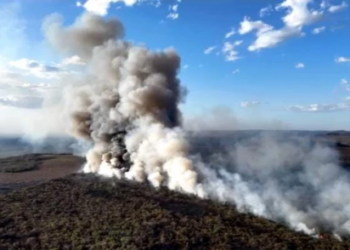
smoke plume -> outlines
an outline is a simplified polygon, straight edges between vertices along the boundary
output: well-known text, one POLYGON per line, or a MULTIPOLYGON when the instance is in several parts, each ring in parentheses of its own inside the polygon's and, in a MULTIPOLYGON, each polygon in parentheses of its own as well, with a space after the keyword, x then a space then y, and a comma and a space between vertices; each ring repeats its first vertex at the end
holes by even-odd
POLYGON ((87 139, 93 142, 94 146, 87 154, 87 160, 86 171, 97 172, 110 176, 124 177, 132 180, 141 181, 149 180, 155 187, 166 185, 171 189, 194 193, 197 181, 197 175, 193 168, 193 164, 187 157, 188 146, 183 133, 180 128, 182 120, 178 105, 182 98, 183 89, 177 76, 180 65, 180 58, 172 48, 159 52, 152 52, 145 47, 135 46, 123 40, 124 30, 122 23, 116 19, 104 21, 101 17, 86 13, 81 17, 70 27, 62 27, 62 18, 56 15, 48 17, 44 23, 43 28, 48 40, 53 46, 64 54, 77 55, 84 59, 88 65, 86 75, 78 85, 65 89, 65 109, 71 120, 71 130, 75 136, 87 139))
POLYGON ((350 200, 346 194, 350 187, 350 174, 339 165, 337 153, 327 145, 320 142, 316 142, 313 138, 286 132, 246 132, 242 131, 235 133, 223 131, 210 134, 195 134, 190 139, 192 147, 193 158, 204 188, 203 192, 211 197, 223 202, 230 202, 236 205, 241 212, 248 212, 287 224, 294 229, 315 236, 319 231, 332 232, 336 235, 348 235, 350 231, 350 223, 349 208, 350 200))
POLYGON ((92 172, 111 177, 124 178, 140 182, 148 181, 155 187, 166 186, 171 189, 234 204, 242 211, 252 213, 286 223, 293 228, 311 234, 318 230, 328 230, 340 234, 350 234, 350 199, 347 194, 350 189, 349 174, 339 166, 336 153, 328 147, 298 136, 289 138, 257 134, 241 138, 231 137, 228 133, 212 139, 199 134, 190 136, 181 128, 182 118, 178 106, 184 97, 184 90, 177 76, 180 66, 180 58, 173 49, 155 52, 123 40, 125 31, 121 22, 116 19, 106 20, 94 15, 85 13, 72 26, 64 27, 62 18, 57 15, 50 16, 44 21, 43 29, 48 40, 53 47, 65 55, 79 55, 86 63, 86 72, 79 78, 68 80, 62 92, 62 115, 69 120, 70 130, 75 137, 84 139, 93 145, 86 154, 85 172, 92 172))

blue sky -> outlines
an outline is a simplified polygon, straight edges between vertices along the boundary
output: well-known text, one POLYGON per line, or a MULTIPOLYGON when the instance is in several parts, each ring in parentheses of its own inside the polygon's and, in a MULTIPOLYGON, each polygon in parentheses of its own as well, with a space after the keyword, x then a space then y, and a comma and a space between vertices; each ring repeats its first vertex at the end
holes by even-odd
MULTIPOLYGON (((65 24, 69 25, 85 10, 107 17, 116 17, 122 21, 126 29, 126 39, 143 44, 154 50, 161 49, 171 46, 175 47, 182 59, 181 80, 189 91, 186 101, 182 108, 186 116, 190 117, 196 114, 202 114, 215 107, 229 108, 234 116, 259 124, 263 121, 278 121, 290 128, 303 129, 350 129, 350 123, 350 80, 350 55, 349 44, 350 4, 348 0, 330 0, 326 1, 298 0, 261 1, 255 0, 204 0, 166 0, 162 1, 140 0, 113 1, 109 0, 82 0, 78 5, 76 0, 20 0, 16 1, 2 0, 0 4, 0 12, 3 22, 0 32, 0 105, 24 108, 34 108, 55 75, 57 65, 64 65, 65 58, 61 58, 51 51, 44 40, 41 30, 42 21, 49 14, 57 12, 63 15, 65 24), (36 62, 40 67, 33 73, 26 65, 30 62, 36 62), (10 73, 21 75, 14 80, 10 73)), ((3 111, 0 116, 6 117, 3 111)))

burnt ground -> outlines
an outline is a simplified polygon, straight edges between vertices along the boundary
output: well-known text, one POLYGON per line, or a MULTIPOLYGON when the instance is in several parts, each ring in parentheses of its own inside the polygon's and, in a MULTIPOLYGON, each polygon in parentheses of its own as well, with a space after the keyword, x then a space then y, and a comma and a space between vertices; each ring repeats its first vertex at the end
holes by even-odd
POLYGON ((0 194, 21 187, 41 183, 52 179, 59 178, 72 173, 76 173, 81 167, 84 162, 84 159, 79 157, 68 154, 30 154, 32 155, 27 155, 4 158, 0 158, 0 194))
POLYGON ((133 249, 267 249, 318 249, 350 249, 350 241, 340 242, 330 237, 319 240, 303 234, 294 232, 282 226, 268 220, 247 214, 238 213, 234 207, 192 197, 162 189, 157 191, 146 185, 117 182, 112 185, 110 180, 104 180, 88 175, 75 174, 68 177, 54 180, 32 187, 22 189, 0 196, 0 249, 133 249))

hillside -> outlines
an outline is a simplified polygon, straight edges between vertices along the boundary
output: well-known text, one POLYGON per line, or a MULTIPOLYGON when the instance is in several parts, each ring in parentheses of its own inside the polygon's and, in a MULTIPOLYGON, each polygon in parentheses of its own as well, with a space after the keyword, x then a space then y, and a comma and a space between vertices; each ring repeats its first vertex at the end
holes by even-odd
MULTIPOLYGON (((82 166, 84 159, 67 154, 50 154, 46 153, 0 158, 0 249, 141 249, 307 249, 350 249, 350 241, 341 242, 327 235, 321 240, 296 232, 268 220, 247 214, 238 213, 233 206, 202 200, 163 189, 157 191, 148 186, 102 179, 89 175, 75 174, 82 166)), ((342 165, 348 168, 350 151, 349 134, 319 136, 319 140, 331 142, 339 152, 342 165)), ((220 138, 211 137, 202 141, 197 141, 198 145, 205 147, 206 143, 210 143, 212 149, 216 142, 220 151, 220 138)))
POLYGON ((145 185, 140 185, 121 182, 113 182, 86 175, 74 174, 65 178, 58 179, 32 187, 22 189, 0 196, 0 249, 179 249, 339 249, 350 249, 350 242, 340 242, 331 238, 320 240, 292 231, 282 226, 265 219, 246 214, 240 214, 232 206, 222 205, 173 192, 162 189, 158 191, 145 185))

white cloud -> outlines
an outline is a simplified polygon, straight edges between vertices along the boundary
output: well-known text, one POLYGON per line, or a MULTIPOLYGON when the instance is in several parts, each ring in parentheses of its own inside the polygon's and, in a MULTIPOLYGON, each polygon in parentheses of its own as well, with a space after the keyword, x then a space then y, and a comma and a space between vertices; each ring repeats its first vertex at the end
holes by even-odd
POLYGON ((301 68, 305 68, 305 65, 302 63, 297 63, 295 66, 295 68, 300 69, 301 68))
POLYGON ((0 67, 0 84, 5 82, 6 83, 8 84, 17 83, 21 75, 15 72, 10 71, 7 69, 1 69, 0 67))
POLYGON ((39 93, 44 93, 48 91, 48 90, 52 88, 52 85, 45 83, 39 83, 35 84, 31 83, 32 84, 28 83, 24 83, 19 87, 26 88, 24 89, 35 91, 39 93))
POLYGON ((241 102, 241 106, 245 108, 249 108, 258 106, 262 104, 262 102, 258 101, 244 101, 246 102, 241 102))
POLYGON ((187 65, 186 63, 183 67, 184 69, 188 69, 189 67, 188 63, 187 65))
POLYGON ((49 79, 58 78, 58 73, 62 72, 62 70, 59 66, 51 65, 46 65, 30 59, 23 58, 15 61, 10 61, 8 64, 12 67, 19 69, 29 74, 39 78, 45 78, 49 79))
POLYGON ((57 80, 64 79, 64 77, 70 77, 77 74, 79 72, 70 71, 68 67, 73 64, 82 62, 76 57, 67 58, 58 64, 46 64, 30 59, 24 58, 17 60, 10 60, 6 57, 0 56, 0 106, 8 106, 28 108, 39 108, 44 99, 56 86, 57 80))
POLYGON ((137 3, 139 1, 137 0, 87 0, 83 5, 81 2, 77 2, 76 4, 78 7, 82 7, 86 9, 86 10, 95 14, 103 16, 107 15, 108 11, 109 8, 112 3, 123 2, 125 5, 130 6, 131 6, 137 3))
POLYGON ((273 10, 272 6, 270 5, 266 7, 265 7, 261 9, 260 8, 259 15, 261 17, 263 17, 269 15, 273 10))
POLYGON ((62 64, 65 65, 85 65, 85 63, 79 56, 75 55, 75 56, 70 57, 63 60, 62 64))
POLYGON ((178 4, 174 4, 176 5, 173 5, 170 7, 172 11, 177 12, 178 10, 178 4))
POLYGON ((243 41, 241 39, 240 41, 236 41, 231 43, 232 42, 225 42, 222 48, 222 51, 224 54, 226 61, 234 61, 240 58, 238 55, 238 53, 235 49, 235 47, 241 45, 243 41))
MULTIPOLYGON (((175 5, 170 5, 169 8, 170 12, 167 16, 167 18, 172 19, 174 20, 179 18, 178 7, 180 6, 177 4, 173 4, 175 5)), ((180 2, 182 1, 177 1, 180 2)))
POLYGON ((240 69, 236 69, 232 71, 232 74, 236 74, 240 72, 240 69))
POLYGON ((320 104, 300 105, 296 105, 290 106, 289 105, 288 110, 296 112, 308 112, 313 113, 324 112, 328 112, 341 111, 350 110, 350 103, 338 103, 336 104, 320 104))
POLYGON ((0 106, 18 107, 25 108, 40 108, 42 104, 43 99, 42 97, 30 96, 15 96, 9 95, 7 96, 0 96, 0 106))
POLYGON ((350 62, 350 58, 343 57, 339 57, 335 59, 335 62, 339 63, 343 63, 350 62))
POLYGON ((257 30, 257 33, 260 34, 271 30, 274 28, 270 25, 266 24, 262 21, 252 21, 248 18, 250 17, 245 16, 243 20, 240 24, 239 34, 246 34, 252 31, 257 30))
POLYGON ((84 62, 77 56, 73 56, 65 59, 59 64, 47 64, 41 63, 37 61, 25 58, 17 60, 9 61, 6 63, 12 68, 19 70, 19 74, 23 76, 33 76, 37 78, 44 79, 58 79, 65 75, 78 73, 73 71, 68 70, 67 67, 74 65, 84 65, 84 62))
POLYGON ((0 97, 0 104, 3 105, 3 103, 10 102, 16 102, 18 99, 19 98, 9 95, 5 97, 0 97))
POLYGON ((0 106, 12 106, 17 107, 36 108, 40 107, 43 100, 43 97, 52 86, 48 84, 44 83, 32 83, 24 82, 25 78, 22 74, 2 70, 0 73, 0 106))
POLYGON ((350 91, 350 83, 345 79, 341 79, 341 85, 348 91, 350 91))
MULTIPOLYGON (((9 90, 15 90, 16 93, 23 94, 30 90, 30 91, 34 91, 38 92, 40 90, 38 89, 48 88, 50 85, 46 83, 38 82, 37 80, 39 79, 34 78, 35 81, 31 83, 29 81, 28 83, 28 78, 26 74, 23 74, 20 70, 19 72, 15 72, 5 68, 1 68, 1 64, 0 66, 0 90, 9 90)), ((0 91, 0 95, 4 93, 0 91)))
POLYGON ((321 10, 322 9, 325 9, 329 4, 324 0, 323 0, 320 5, 321 10))
POLYGON ((231 28, 231 30, 225 34, 225 39, 227 39, 236 34, 236 32, 234 28, 231 28))
POLYGON ((322 8, 318 10, 309 9, 309 5, 314 1, 312 0, 284 0, 282 3, 277 5, 275 9, 278 11, 286 10, 286 14, 282 18, 284 26, 278 29, 260 20, 255 21, 251 21, 248 17, 244 17, 244 20, 240 24, 239 33, 243 35, 253 31, 257 32, 256 33, 256 39, 248 48, 249 51, 257 51, 264 48, 270 48, 275 46, 291 38, 303 36, 304 34, 302 30, 304 26, 312 24, 322 19, 324 12, 322 8))
POLYGON ((324 31, 325 31, 326 27, 324 26, 320 26, 322 27, 317 27, 312 30, 312 33, 315 34, 319 34, 324 31))
POLYGON ((309 10, 308 4, 312 4, 313 0, 286 0, 281 3, 282 4, 277 5, 276 10, 287 9, 287 13, 282 19, 287 27, 300 27, 311 24, 319 20, 320 20, 323 15, 323 11, 309 10))
POLYGON ((209 53, 213 52, 213 50, 215 50, 217 46, 211 46, 209 47, 204 50, 204 54, 211 54, 209 53))
POLYGON ((274 47, 283 42, 289 39, 294 37, 298 37, 303 35, 300 30, 301 29, 294 29, 286 27, 285 28, 278 30, 272 30, 262 33, 258 34, 257 38, 248 48, 249 51, 256 51, 265 48, 269 48, 274 47))
POLYGON ((344 0, 340 5, 333 5, 328 8, 328 11, 332 13, 334 13, 345 9, 349 6, 348 5, 344 0))
POLYGON ((179 14, 177 13, 169 13, 167 16, 167 18, 172 19, 174 20, 179 18, 179 14))
POLYGON ((273 47, 286 40, 293 37, 301 36, 302 34, 300 28, 295 28, 285 27, 279 30, 275 30, 273 26, 267 24, 261 21, 252 21, 246 16, 240 24, 239 34, 246 34, 255 30, 256 30, 256 39, 248 48, 249 51, 256 51, 264 48, 268 48, 273 47))

